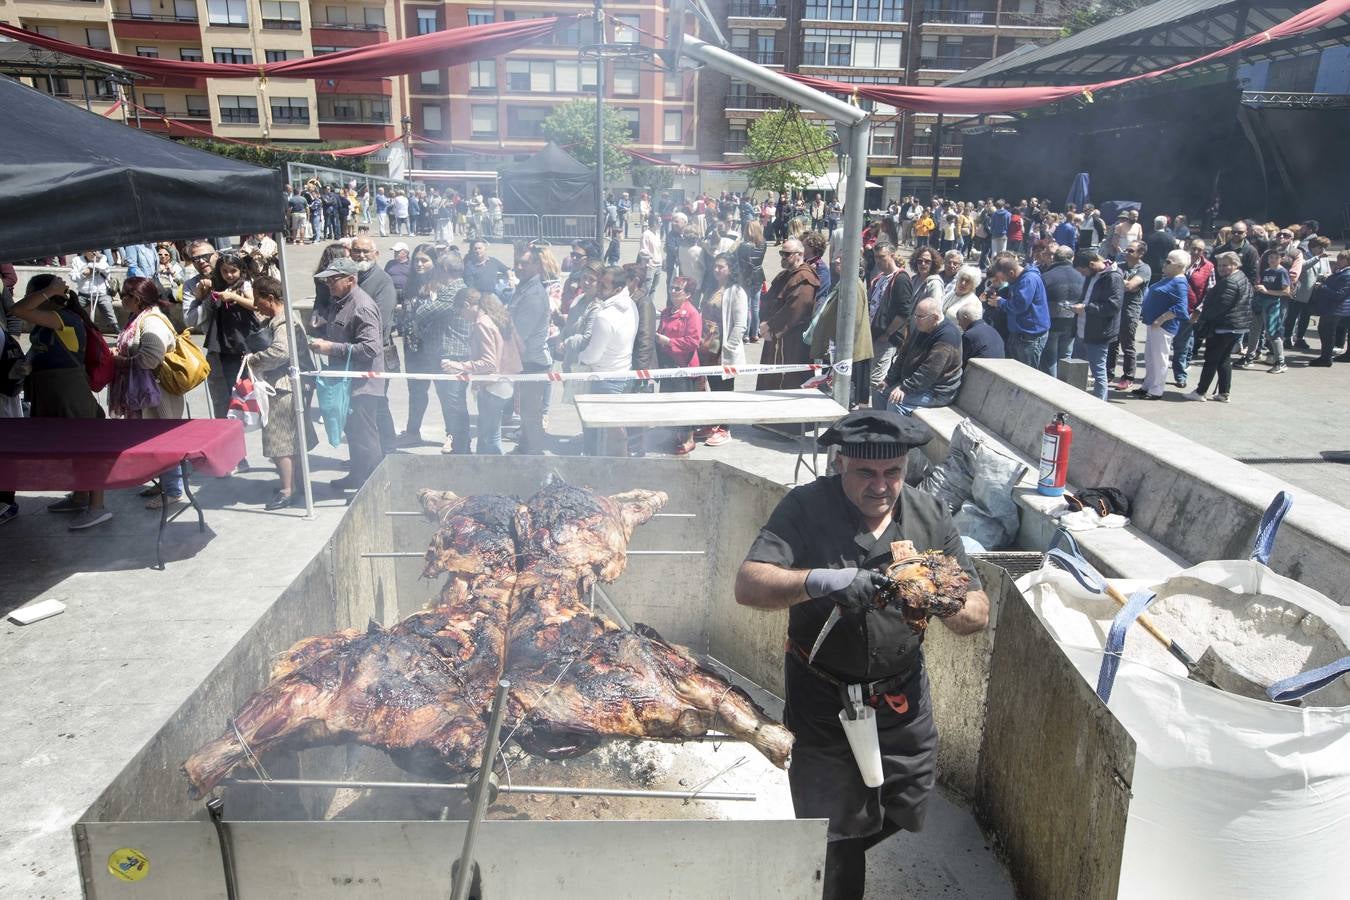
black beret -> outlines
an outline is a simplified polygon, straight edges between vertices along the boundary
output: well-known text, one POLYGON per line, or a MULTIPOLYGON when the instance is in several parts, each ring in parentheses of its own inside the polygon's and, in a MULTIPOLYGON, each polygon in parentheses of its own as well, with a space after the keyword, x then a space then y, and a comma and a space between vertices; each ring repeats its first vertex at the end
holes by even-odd
POLYGON ((864 459, 888 459, 904 456, 910 448, 922 446, 930 440, 930 432, 923 423, 898 413, 881 410, 857 410, 840 419, 818 438, 819 447, 839 446, 841 455, 864 459))

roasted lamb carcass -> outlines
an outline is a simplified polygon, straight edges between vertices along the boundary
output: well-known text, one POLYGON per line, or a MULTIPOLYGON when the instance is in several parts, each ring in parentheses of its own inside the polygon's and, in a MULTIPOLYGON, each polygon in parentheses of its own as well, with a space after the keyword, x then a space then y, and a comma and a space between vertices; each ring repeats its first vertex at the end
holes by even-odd
POLYGON ((575 568, 592 570, 602 582, 612 582, 622 573, 626 565, 628 543, 635 527, 648 521, 667 503, 668 495, 661 491, 634 490, 606 497, 585 488, 570 485, 555 476, 526 502, 530 531, 521 545, 521 569, 528 569, 538 560, 549 557, 575 568))
POLYGON ((896 584, 893 592, 883 592, 883 599, 888 606, 901 606, 906 622, 915 634, 922 634, 926 630, 929 616, 946 618, 963 610, 970 579, 957 560, 938 551, 918 553, 911 542, 903 541, 891 544, 893 562, 885 574, 896 584))
POLYGON ((199 749, 182 765, 195 797, 203 796, 231 771, 272 750, 356 743, 381 748, 406 770, 434 778, 462 772, 477 764, 485 732, 481 709, 464 702, 465 679, 446 655, 433 651, 427 638, 385 630, 373 623, 365 633, 308 661, 252 696, 234 716, 220 737, 199 749))

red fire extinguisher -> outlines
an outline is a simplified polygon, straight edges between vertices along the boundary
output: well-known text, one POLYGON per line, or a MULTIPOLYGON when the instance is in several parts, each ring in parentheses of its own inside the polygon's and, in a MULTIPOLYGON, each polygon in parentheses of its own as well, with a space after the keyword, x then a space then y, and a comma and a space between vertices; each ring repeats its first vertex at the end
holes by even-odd
POLYGON ((1072 437, 1072 429, 1067 423, 1067 414, 1059 411, 1050 424, 1044 427, 1039 465, 1038 492, 1048 496, 1061 496, 1064 492, 1066 483, 1072 437))

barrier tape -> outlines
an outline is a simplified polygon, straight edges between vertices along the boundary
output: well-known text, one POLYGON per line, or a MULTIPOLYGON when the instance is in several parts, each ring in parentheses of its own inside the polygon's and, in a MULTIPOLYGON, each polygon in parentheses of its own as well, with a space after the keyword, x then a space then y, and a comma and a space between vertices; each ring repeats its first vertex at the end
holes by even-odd
POLYGON ((641 370, 616 370, 597 372, 557 372, 523 373, 511 375, 497 374, 381 372, 341 370, 306 371, 298 373, 305 377, 330 377, 334 378, 470 382, 475 383, 553 382, 592 382, 622 380, 641 381, 704 376, 734 377, 740 375, 779 374, 811 371, 820 380, 833 371, 845 377, 851 375, 851 361, 842 361, 833 364, 813 363, 791 364, 751 364, 736 366, 706 366, 641 370))

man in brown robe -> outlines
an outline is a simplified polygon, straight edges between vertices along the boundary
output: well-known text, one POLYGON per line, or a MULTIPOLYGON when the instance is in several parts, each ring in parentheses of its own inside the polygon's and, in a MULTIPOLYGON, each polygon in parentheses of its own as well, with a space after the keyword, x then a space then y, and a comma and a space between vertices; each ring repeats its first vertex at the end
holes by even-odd
MULTIPOLYGON (((771 283, 761 303, 760 337, 765 341, 760 361, 765 364, 806 363, 810 361, 810 349, 803 339, 804 330, 809 326, 820 281, 812 266, 806 264, 803 245, 798 239, 787 239, 780 247, 782 270, 771 283)), ((809 371, 781 374, 761 374, 757 381, 757 390, 797 389, 812 375, 809 371)))

